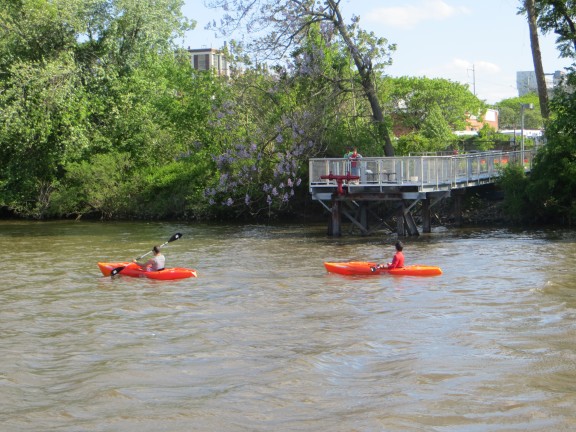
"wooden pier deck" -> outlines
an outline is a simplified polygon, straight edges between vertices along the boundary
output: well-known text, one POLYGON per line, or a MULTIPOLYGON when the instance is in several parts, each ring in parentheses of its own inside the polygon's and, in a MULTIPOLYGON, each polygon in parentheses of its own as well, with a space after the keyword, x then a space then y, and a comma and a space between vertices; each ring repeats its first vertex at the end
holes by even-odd
POLYGON ((341 220, 344 215, 365 234, 369 234, 380 227, 370 227, 368 219, 371 204, 386 201, 395 201, 397 214, 397 235, 419 235, 418 229, 410 210, 421 201, 422 205, 422 232, 430 232, 430 208, 444 198, 459 194, 456 190, 487 184, 494 183, 504 166, 508 164, 523 164, 525 171, 531 170, 534 150, 523 151, 494 151, 478 152, 454 155, 391 157, 364 157, 358 160, 354 168, 350 160, 343 158, 315 158, 309 160, 309 189, 313 200, 318 201, 331 215, 329 229, 330 235, 341 236, 341 220), (350 175, 357 176, 358 180, 342 180, 350 175))

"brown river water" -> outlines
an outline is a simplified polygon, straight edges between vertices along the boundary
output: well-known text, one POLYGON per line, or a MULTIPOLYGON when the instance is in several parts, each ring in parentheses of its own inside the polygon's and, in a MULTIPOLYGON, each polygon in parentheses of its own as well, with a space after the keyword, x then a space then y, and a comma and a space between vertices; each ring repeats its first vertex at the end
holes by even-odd
POLYGON ((502 229, 443 229, 405 241, 406 262, 441 266, 444 275, 430 278, 382 276, 350 277, 327 274, 322 261, 372 260, 390 261, 394 239, 381 236, 329 238, 324 226, 278 225, 217 225, 160 223, 16 222, 0 222, 0 245, 3 263, 0 269, 0 432, 42 431, 170 432, 207 431, 576 431, 576 232, 560 230, 540 231, 513 231, 502 229), (168 266, 196 268, 199 278, 174 281, 101 276, 95 262, 129 260, 168 240, 177 231, 184 236, 164 248, 168 266))

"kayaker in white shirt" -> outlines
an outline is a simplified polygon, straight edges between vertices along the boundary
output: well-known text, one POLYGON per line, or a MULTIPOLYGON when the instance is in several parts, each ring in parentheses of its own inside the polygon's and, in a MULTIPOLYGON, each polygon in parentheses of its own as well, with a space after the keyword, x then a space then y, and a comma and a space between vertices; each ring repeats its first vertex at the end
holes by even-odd
POLYGON ((164 270, 165 266, 165 257, 161 252, 159 246, 154 246, 152 250, 155 255, 147 261, 147 262, 143 264, 139 263, 135 260, 133 262, 137 264, 141 267, 147 271, 155 271, 164 270))

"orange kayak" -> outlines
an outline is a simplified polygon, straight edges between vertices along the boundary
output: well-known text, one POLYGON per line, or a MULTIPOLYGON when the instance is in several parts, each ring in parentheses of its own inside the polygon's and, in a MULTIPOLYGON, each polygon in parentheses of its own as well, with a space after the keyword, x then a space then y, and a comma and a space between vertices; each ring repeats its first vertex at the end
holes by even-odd
POLYGON ((116 262, 114 263, 101 262, 97 263, 100 270, 104 276, 110 276, 113 269, 120 267, 125 267, 117 274, 134 277, 140 277, 159 280, 171 280, 197 277, 197 273, 196 270, 184 268, 168 268, 158 271, 146 271, 141 267, 134 263, 128 262, 116 262))
POLYGON ((355 261, 351 262, 323 262, 328 272, 344 275, 375 275, 388 274, 400 276, 432 276, 441 275, 442 271, 439 267, 422 265, 411 265, 400 268, 390 269, 378 269, 376 268, 378 264, 373 262, 366 262, 355 261))

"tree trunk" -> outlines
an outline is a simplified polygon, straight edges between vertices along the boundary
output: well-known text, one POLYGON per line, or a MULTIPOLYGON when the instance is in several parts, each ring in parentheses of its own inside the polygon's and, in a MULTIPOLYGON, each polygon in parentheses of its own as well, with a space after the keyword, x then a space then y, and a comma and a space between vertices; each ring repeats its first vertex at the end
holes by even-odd
POLYGON ((542 58, 539 44, 539 40, 537 30, 536 13, 534 4, 534 0, 524 0, 524 6, 526 10, 529 27, 531 45, 533 61, 536 77, 541 114, 544 120, 549 119, 548 95, 546 85, 545 77, 542 62, 542 58))
POLYGON ((376 124, 380 136, 384 141, 384 152, 385 156, 394 156, 394 149, 390 137, 387 125, 386 125, 382 109, 376 94, 372 76, 370 75, 363 77, 361 74, 363 87, 371 107, 373 115, 373 119, 376 124))
POLYGON ((386 124, 381 106, 379 102, 374 84, 374 74, 371 65, 370 60, 366 61, 360 55, 342 19, 340 11, 337 2, 328 1, 334 13, 332 20, 336 28, 342 37, 351 54, 360 76, 362 87, 371 107, 373 119, 377 127, 379 136, 384 140, 384 152, 385 156, 394 156, 394 150, 387 125, 386 124))

